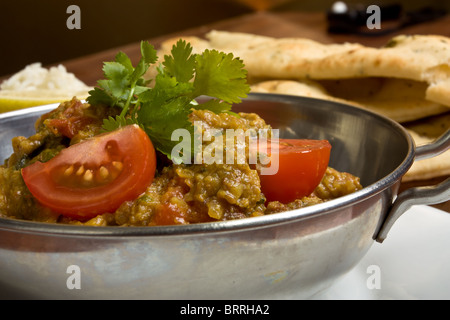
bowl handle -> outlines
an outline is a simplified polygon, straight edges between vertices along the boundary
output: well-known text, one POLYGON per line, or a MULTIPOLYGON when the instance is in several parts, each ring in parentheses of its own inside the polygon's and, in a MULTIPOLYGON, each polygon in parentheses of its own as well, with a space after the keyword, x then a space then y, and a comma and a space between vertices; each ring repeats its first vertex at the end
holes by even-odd
POLYGON ((416 148, 415 157, 415 161, 429 158, 434 157, 444 152, 448 149, 450 148, 450 129, 448 129, 445 133, 441 135, 438 139, 433 142, 429 144, 423 145, 416 148))
MULTIPOLYGON (((376 241, 382 243, 386 238, 389 231, 396 220, 413 205, 429 205, 441 203, 450 200, 450 178, 447 178, 446 180, 435 186, 427 186, 411 188, 400 193, 393 203, 376 237, 376 241)), ((415 160, 420 160, 436 156, 450 149, 450 129, 435 141, 435 142, 425 145, 416 148, 415 160)))

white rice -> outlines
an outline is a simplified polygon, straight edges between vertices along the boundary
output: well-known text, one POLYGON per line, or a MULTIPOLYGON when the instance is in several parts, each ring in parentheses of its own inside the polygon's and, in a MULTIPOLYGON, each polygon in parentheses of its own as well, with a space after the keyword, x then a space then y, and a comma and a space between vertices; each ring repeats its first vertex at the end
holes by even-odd
POLYGON ((69 73, 63 65, 59 65, 48 69, 42 67, 41 63, 37 62, 29 65, 0 84, 0 90, 22 91, 45 90, 51 90, 73 92, 79 92, 91 90, 91 87, 86 86, 83 82, 76 78, 73 73, 69 73))

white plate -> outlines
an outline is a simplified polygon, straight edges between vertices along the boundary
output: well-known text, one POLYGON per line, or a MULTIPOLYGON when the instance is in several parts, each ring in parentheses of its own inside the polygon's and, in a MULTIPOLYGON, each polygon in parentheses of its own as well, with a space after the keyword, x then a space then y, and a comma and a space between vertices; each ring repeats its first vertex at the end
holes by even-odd
POLYGON ((338 281, 326 292, 314 298, 318 299, 417 299, 421 300, 434 299, 450 299, 450 214, 446 212, 427 206, 413 206, 395 222, 386 239, 382 244, 375 243, 364 258, 353 270, 338 281))

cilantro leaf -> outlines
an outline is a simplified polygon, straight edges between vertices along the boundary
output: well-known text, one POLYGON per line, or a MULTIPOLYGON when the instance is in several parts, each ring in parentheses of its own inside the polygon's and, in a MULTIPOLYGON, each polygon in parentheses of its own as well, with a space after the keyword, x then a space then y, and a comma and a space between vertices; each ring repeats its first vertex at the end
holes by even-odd
POLYGON ((117 116, 114 118, 110 116, 106 119, 103 119, 103 132, 110 132, 125 126, 133 124, 137 124, 137 120, 135 119, 130 118, 126 118, 122 116, 117 116))
MULTIPOLYGON (((132 73, 134 68, 133 67, 132 63, 128 56, 124 53, 123 52, 119 52, 115 57, 115 61, 120 64, 127 69, 128 73, 130 74, 132 73)), ((107 63, 106 61, 105 64, 107 63)))
POLYGON ((192 51, 190 44, 185 41, 180 39, 171 51, 171 56, 165 54, 163 65, 165 66, 166 72, 170 74, 175 77, 177 81, 184 82, 188 82, 193 78, 195 70, 195 56, 191 55, 192 51))
POLYGON ((156 66, 157 74, 152 88, 148 87, 148 81, 143 78, 151 64, 156 64, 158 60, 157 53, 153 46, 147 42, 141 42, 141 58, 135 68, 125 53, 119 52, 113 62, 105 62, 103 68, 106 79, 98 81, 98 87, 90 91, 87 101, 92 104, 103 104, 122 108, 121 114, 113 118, 104 119, 103 130, 110 131, 134 123, 144 129, 152 141, 156 149, 165 154, 170 158, 173 148, 180 142, 172 140, 172 134, 178 129, 186 129, 193 138, 194 126, 189 120, 189 115, 193 109, 205 109, 217 113, 226 112, 231 113, 232 104, 241 102, 250 90, 249 86, 246 82, 247 73, 241 60, 232 55, 214 50, 206 50, 201 54, 193 54, 191 45, 180 39, 172 48, 170 55, 165 55, 162 63, 156 66), (201 96, 210 96, 210 100, 200 104, 194 100, 201 96))
POLYGON ((107 88, 107 92, 110 92, 110 95, 114 102, 114 104, 123 107, 123 106, 120 102, 120 100, 126 97, 129 90, 128 85, 128 76, 129 72, 125 66, 120 63, 116 62, 106 62, 104 65, 103 70, 106 77, 111 80, 100 80, 99 83, 103 88, 107 88))
POLYGON ((154 105, 151 108, 147 103, 147 112, 143 112, 138 115, 139 122, 143 124, 143 127, 158 150, 170 158, 172 150, 178 143, 178 141, 172 141, 172 134, 178 129, 183 129, 188 131, 193 136, 194 127, 188 119, 188 116, 191 110, 185 106, 190 104, 187 97, 176 97, 178 98, 172 99, 159 108, 154 105))
POLYGON ((145 63, 147 65, 153 64, 157 62, 158 58, 157 56, 157 52, 154 47, 154 46, 150 44, 151 43, 145 41, 141 41, 141 47, 140 45, 141 51, 142 59, 145 63))
POLYGON ((249 87, 246 81, 247 72, 243 69, 244 65, 242 61, 234 58, 232 53, 226 54, 213 50, 205 50, 203 54, 196 56, 196 74, 194 82, 195 91, 194 96, 206 95, 220 99, 230 103, 241 103, 241 97, 245 97, 249 91, 249 87))
POLYGON ((209 110, 215 113, 229 112, 231 110, 232 106, 232 105, 226 102, 222 101, 218 99, 211 99, 201 104, 194 106, 193 107, 198 110, 209 110))
MULTIPOLYGON (((189 82, 179 82, 173 77, 169 75, 162 70, 155 78, 155 83, 153 89, 146 92, 141 95, 140 100, 147 103, 147 105, 153 105, 156 107, 161 107, 166 103, 172 99, 176 98, 180 96, 188 96, 193 89, 193 84, 189 82)), ((141 107, 141 113, 145 113, 146 104, 141 107)))
POLYGON ((147 83, 142 77, 148 69, 151 64, 157 62, 157 53, 153 46, 147 42, 141 41, 141 58, 135 69, 126 53, 120 52, 115 56, 115 61, 111 62, 105 62, 103 68, 106 79, 97 81, 98 87, 89 92, 89 96, 86 101, 91 104, 103 104, 120 107, 124 109, 122 115, 126 114, 134 96, 137 92, 139 94, 149 89, 143 86, 147 83))
POLYGON ((93 88, 95 89, 89 91, 89 96, 86 101, 92 105, 101 104, 112 106, 116 104, 113 98, 104 90, 98 87, 93 88))

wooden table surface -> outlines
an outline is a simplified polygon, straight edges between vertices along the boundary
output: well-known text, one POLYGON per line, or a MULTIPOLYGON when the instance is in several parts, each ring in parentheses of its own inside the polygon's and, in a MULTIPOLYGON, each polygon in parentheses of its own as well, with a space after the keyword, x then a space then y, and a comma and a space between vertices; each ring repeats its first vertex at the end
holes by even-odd
MULTIPOLYGON (((276 37, 303 37, 326 43, 332 43, 355 42, 370 46, 378 47, 383 45, 392 37, 397 34, 438 34, 450 37, 450 14, 434 21, 410 26, 399 31, 381 36, 366 36, 347 34, 331 34, 327 32, 327 26, 326 15, 322 13, 306 12, 257 12, 242 16, 191 29, 181 31, 174 34, 169 34, 147 40, 157 48, 167 38, 175 36, 202 36, 212 29, 239 32, 244 32, 276 37)), ((136 63, 140 56, 139 42, 125 46, 119 47, 71 60, 62 62, 70 72, 74 73, 77 77, 89 85, 95 85, 98 79, 103 78, 102 69, 103 61, 111 61, 119 50, 129 54, 132 61, 136 63)), ((442 177, 427 181, 414 182, 402 185, 401 190, 417 185, 435 184, 447 178, 442 177)), ((450 201, 434 206, 450 213, 450 201)))

